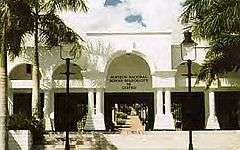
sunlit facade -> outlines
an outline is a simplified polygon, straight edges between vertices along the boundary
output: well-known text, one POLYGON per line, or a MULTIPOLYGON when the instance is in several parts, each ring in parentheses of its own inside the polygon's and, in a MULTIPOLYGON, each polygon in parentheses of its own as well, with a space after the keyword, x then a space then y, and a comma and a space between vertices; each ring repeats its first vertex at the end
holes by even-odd
MULTIPOLYGON (((60 57, 60 47, 51 48, 51 50, 41 46, 40 53, 40 92, 41 102, 45 123, 45 130, 52 130, 59 131, 64 130, 63 117, 65 115, 72 119, 71 126, 72 131, 77 129, 77 122, 86 116, 85 130, 110 130, 112 127, 115 104, 126 103, 138 103, 144 105, 145 118, 147 121, 145 130, 185 130, 190 128, 197 129, 240 129, 240 124, 239 73, 231 73, 213 82, 209 89, 207 90, 204 82, 195 83, 197 77, 192 75, 192 93, 190 99, 187 93, 187 77, 182 75, 187 73, 186 62, 182 61, 180 51, 180 44, 183 38, 182 26, 177 22, 176 25, 157 29, 156 27, 152 30, 148 28, 148 23, 143 21, 137 21, 144 29, 112 29, 106 30, 103 28, 93 31, 92 29, 80 34, 84 38, 87 49, 83 51, 71 62, 70 69, 71 73, 70 78, 70 99, 66 102, 65 97, 66 79, 64 74, 66 67, 65 63, 60 57), (67 102, 70 108, 65 108, 67 102)), ((32 110, 31 93, 32 89, 31 70, 33 59, 33 47, 29 46, 21 55, 13 60, 8 62, 9 90, 8 104, 10 115, 16 113, 23 113, 31 115, 32 110)), ((192 66, 192 70, 193 74, 197 74, 203 61, 209 46, 205 43, 197 41, 197 57, 192 66)), ((130 19, 124 19, 131 24, 131 16, 130 19)), ((191 51, 184 55, 192 55, 191 51)), ((177 17, 170 21, 177 21, 177 17)))

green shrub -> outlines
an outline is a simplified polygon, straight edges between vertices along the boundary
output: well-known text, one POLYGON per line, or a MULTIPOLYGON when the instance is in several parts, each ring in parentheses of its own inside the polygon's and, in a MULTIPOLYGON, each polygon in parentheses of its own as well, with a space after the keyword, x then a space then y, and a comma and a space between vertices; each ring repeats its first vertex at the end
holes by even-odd
POLYGON ((123 119, 127 119, 127 114, 122 112, 117 112, 116 115, 117 118, 123 119))
POLYGON ((11 130, 29 130, 31 127, 31 120, 24 115, 22 114, 14 114, 10 116, 9 117, 8 124, 8 128, 11 130))
POLYGON ((13 114, 13 115, 9 117, 8 124, 8 125, 9 130, 30 130, 32 134, 33 142, 34 145, 39 145, 43 143, 44 138, 43 133, 44 135, 44 129, 43 122, 42 120, 38 120, 34 117, 27 117, 26 115, 20 114, 13 114))
POLYGON ((86 123, 86 120, 87 116, 86 115, 84 116, 79 120, 77 122, 77 128, 78 132, 82 132, 86 123))
POLYGON ((119 109, 120 111, 125 113, 129 115, 131 114, 131 107, 125 104, 123 105, 119 105, 119 109))
POLYGON ((116 122, 117 122, 118 125, 125 125, 126 123, 126 119, 117 118, 116 122))

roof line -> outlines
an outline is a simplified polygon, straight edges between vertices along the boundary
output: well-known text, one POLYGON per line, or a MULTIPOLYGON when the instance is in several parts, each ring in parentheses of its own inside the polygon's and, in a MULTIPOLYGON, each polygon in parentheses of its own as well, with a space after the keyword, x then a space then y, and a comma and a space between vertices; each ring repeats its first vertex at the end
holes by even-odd
POLYGON ((106 35, 104 36, 113 35, 168 35, 172 33, 167 31, 165 32, 89 32, 85 34, 88 36, 102 36, 106 35))

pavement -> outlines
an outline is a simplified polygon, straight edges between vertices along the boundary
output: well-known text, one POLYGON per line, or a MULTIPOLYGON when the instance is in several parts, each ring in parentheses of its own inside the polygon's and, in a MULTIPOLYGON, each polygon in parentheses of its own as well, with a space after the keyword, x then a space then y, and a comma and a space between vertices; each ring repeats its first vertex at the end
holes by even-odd
MULTIPOLYGON (((189 142, 188 131, 146 131, 140 134, 106 134, 105 137, 120 150, 187 150, 189 142)), ((240 150, 240 130, 229 130, 225 131, 221 130, 204 130, 202 131, 193 131, 193 146, 194 150, 240 150)))
POLYGON ((141 122, 138 116, 128 116, 128 118, 126 122, 126 125, 123 125, 121 129, 121 127, 119 128, 120 132, 120 134, 127 134, 136 133, 140 133, 144 132, 144 127, 141 122))

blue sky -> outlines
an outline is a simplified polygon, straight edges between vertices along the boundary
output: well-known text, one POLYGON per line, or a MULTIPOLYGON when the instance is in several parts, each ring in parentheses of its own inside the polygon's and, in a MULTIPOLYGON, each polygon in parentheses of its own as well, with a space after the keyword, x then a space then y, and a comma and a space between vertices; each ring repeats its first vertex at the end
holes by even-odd
POLYGON ((120 0, 106 0, 104 4, 105 7, 110 6, 117 6, 119 4, 123 2, 120 0))

